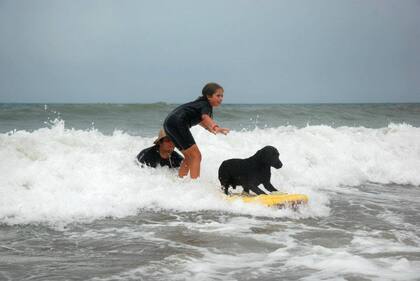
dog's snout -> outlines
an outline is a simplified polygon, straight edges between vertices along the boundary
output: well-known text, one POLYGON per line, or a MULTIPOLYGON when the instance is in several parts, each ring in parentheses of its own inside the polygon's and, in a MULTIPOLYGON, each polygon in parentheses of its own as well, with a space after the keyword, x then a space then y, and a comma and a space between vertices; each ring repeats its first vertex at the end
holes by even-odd
POLYGON ((278 169, 282 168, 283 165, 281 161, 279 160, 275 163, 274 168, 278 169))

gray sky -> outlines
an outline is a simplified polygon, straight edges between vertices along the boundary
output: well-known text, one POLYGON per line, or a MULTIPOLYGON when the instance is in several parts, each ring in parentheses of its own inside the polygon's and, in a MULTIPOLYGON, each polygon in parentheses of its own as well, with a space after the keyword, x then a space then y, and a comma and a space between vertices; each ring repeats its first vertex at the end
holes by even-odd
POLYGON ((209 1, 189 0, 112 1, 104 0, 91 1, 85 0, 0 0, 0 102, 168 102, 183 103, 200 95, 204 83, 212 81, 220 83, 225 89, 225 103, 302 103, 325 102, 420 102, 420 0, 362 0, 358 1, 342 0, 287 0, 213 0, 209 1))

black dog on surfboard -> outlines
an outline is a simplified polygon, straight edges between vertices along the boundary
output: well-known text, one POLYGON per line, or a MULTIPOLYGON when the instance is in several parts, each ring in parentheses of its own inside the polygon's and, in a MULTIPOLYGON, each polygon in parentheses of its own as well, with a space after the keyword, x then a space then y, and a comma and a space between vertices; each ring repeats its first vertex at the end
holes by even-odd
POLYGON ((270 167, 278 169, 282 167, 282 163, 279 158, 279 152, 274 146, 266 146, 259 150, 252 156, 246 159, 232 159, 226 160, 219 166, 218 176, 225 194, 228 195, 228 189, 230 186, 235 189, 238 185, 243 187, 244 192, 249 193, 250 190, 259 195, 266 193, 258 187, 261 183, 268 192, 273 192, 278 190, 270 183, 271 175, 270 167))

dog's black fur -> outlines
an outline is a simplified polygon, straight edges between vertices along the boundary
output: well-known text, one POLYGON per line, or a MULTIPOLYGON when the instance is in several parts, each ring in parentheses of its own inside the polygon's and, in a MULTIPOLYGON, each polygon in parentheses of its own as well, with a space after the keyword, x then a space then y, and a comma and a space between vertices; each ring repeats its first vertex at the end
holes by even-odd
POLYGON ((226 160, 220 165, 218 173, 219 179, 225 194, 228 195, 228 189, 230 185, 235 189, 238 184, 243 187, 244 192, 249 193, 250 190, 257 194, 266 194, 257 186, 261 184, 270 192, 278 191, 270 182, 271 175, 270 166, 279 169, 283 165, 279 158, 279 152, 274 146, 266 146, 259 150, 252 156, 246 159, 232 159, 226 160))

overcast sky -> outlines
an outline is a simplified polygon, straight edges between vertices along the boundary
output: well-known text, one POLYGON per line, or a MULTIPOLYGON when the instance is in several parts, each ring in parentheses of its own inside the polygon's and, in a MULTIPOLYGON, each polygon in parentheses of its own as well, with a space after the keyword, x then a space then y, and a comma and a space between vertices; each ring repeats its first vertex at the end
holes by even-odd
POLYGON ((289 1, 273 0, 166 0, 134 1, 82 0, 0 0, 0 102, 98 102, 141 103, 158 102, 181 103, 191 100, 200 94, 204 83, 212 81, 220 83, 225 89, 225 102, 234 103, 416 102, 420 102, 420 0, 365 0, 355 1, 345 0, 289 1))

